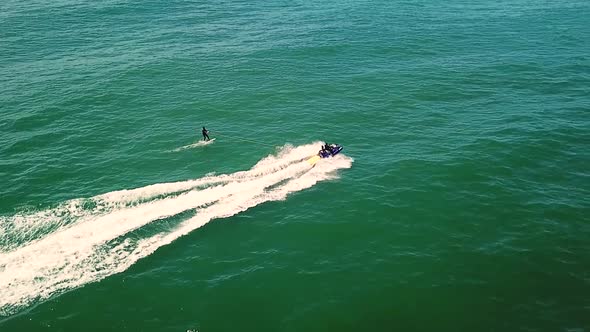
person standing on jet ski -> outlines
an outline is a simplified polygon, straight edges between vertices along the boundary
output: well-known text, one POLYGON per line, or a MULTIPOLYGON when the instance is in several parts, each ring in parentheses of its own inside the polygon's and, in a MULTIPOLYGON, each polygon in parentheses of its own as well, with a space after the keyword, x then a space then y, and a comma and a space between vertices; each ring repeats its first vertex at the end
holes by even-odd
POLYGON ((204 126, 202 130, 203 140, 207 141, 211 139, 209 137, 208 134, 209 132, 204 126))

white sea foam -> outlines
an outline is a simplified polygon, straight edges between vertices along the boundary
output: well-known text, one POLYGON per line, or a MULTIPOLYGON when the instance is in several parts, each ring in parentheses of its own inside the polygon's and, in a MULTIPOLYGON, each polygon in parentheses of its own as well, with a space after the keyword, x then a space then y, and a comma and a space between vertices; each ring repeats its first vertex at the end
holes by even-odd
POLYGON ((288 194, 311 187, 317 182, 335 177, 335 170, 351 167, 352 159, 342 155, 324 161, 311 168, 305 159, 318 150, 319 143, 295 147, 287 146, 280 150, 277 155, 264 158, 250 170, 225 175, 211 176, 182 182, 157 184, 137 189, 117 191, 93 197, 94 207, 90 209, 82 207, 83 200, 72 200, 52 210, 6 218, 2 222, 18 222, 18 228, 4 229, 5 233, 25 229, 27 225, 34 229, 38 223, 45 223, 48 216, 56 229, 33 240, 17 246, 7 246, 0 256, 0 315, 9 315, 30 304, 125 270, 138 260, 149 255, 159 248, 215 219, 229 217, 267 201, 285 199, 288 194), (158 229, 156 233, 142 237, 132 236, 129 233, 158 221, 187 212, 185 218, 172 226, 158 229), (64 223, 59 220, 62 209, 77 218, 75 222, 64 223))
POLYGON ((183 150, 195 148, 209 145, 213 143, 214 143, 215 139, 214 137, 213 139, 205 141, 203 140, 187 145, 171 150, 170 152, 178 152, 183 150))

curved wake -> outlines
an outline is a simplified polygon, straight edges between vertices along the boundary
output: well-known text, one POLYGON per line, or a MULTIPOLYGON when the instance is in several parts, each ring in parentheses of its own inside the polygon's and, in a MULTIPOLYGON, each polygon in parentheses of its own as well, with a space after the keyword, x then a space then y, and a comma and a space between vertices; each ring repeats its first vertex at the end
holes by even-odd
POLYGON ((208 176, 198 179, 172 183, 163 183, 130 190, 115 191, 87 199, 71 200, 53 209, 26 215, 22 214, 0 219, 0 311, 0 316, 8 316, 33 303, 125 270, 138 260, 149 255, 159 248, 215 219, 232 216, 264 202, 285 199, 288 194, 308 188, 318 182, 336 177, 336 170, 352 167, 352 159, 343 155, 326 160, 312 168, 305 160, 317 151, 319 143, 296 147, 286 146, 275 156, 269 156, 261 160, 249 170, 228 174, 208 176), (181 220, 167 223, 161 223, 169 219, 181 220))

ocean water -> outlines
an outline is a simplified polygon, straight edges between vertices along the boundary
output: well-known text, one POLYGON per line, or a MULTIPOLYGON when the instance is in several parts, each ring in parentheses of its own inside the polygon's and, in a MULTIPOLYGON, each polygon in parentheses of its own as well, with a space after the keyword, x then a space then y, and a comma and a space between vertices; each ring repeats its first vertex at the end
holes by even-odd
POLYGON ((590 331, 590 7, 589 1, 516 0, 512 1, 419 0, 273 1, 166 1, 4 0, 0 7, 0 331, 590 331), (343 153, 312 166, 306 161, 326 141, 344 145, 343 153), (207 126, 215 142, 200 143, 200 127, 207 126))

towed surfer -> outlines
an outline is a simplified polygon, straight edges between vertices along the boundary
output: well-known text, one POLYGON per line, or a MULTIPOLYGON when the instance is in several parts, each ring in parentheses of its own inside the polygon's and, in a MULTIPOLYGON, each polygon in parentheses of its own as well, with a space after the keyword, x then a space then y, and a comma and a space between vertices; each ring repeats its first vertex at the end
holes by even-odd
POLYGON ((209 136, 208 135, 209 131, 204 127, 202 129, 203 140, 206 141, 210 140, 209 136))

